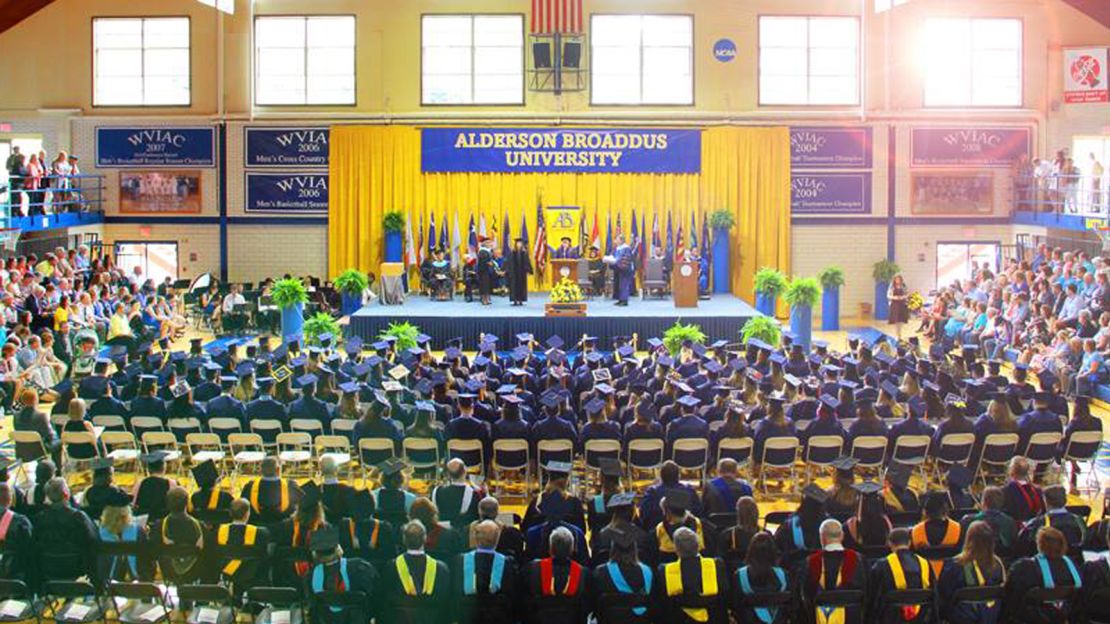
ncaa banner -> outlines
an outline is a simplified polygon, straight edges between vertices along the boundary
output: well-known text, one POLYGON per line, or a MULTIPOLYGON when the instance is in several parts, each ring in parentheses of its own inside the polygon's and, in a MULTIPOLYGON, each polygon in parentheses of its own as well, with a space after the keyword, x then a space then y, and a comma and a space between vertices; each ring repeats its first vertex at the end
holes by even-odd
POLYGON ((826 215, 871 214, 871 201, 872 179, 871 173, 800 173, 792 174, 791 187, 791 209, 793 215, 826 215))
POLYGON ((701 156, 701 130, 649 129, 561 129, 539 128, 423 128, 422 133, 422 172, 429 173, 473 172, 506 173, 664 173, 695 174, 700 172, 701 156))
POLYGON ((870 169, 872 165, 872 129, 868 127, 841 127, 820 126, 816 127, 790 127, 791 155, 791 165, 793 169, 870 169))
POLYGON ((550 206, 545 209, 544 215, 547 238, 550 247, 558 247, 562 238, 570 238, 572 248, 577 248, 581 245, 580 235, 581 209, 576 206, 550 206))
POLYGON ((256 168, 278 167, 287 168, 326 168, 329 163, 329 142, 330 130, 328 126, 305 127, 293 127, 249 126, 244 128, 245 166, 256 168))
POLYGON ((1022 156, 1029 156, 1032 149, 1032 136, 1029 128, 971 127, 929 127, 911 129, 911 167, 948 167, 1009 168, 1022 156))
POLYGON ((259 173, 247 172, 245 186, 246 192, 245 211, 249 213, 265 212, 295 214, 326 214, 328 207, 328 192, 329 176, 325 173, 259 173))
POLYGON ((154 126, 150 127, 96 127, 96 166, 100 168, 215 167, 215 129, 211 127, 179 127, 154 126))
POLYGON ((1108 48, 1069 48, 1064 50, 1064 103, 1104 103, 1110 101, 1110 92, 1107 85, 1108 48))

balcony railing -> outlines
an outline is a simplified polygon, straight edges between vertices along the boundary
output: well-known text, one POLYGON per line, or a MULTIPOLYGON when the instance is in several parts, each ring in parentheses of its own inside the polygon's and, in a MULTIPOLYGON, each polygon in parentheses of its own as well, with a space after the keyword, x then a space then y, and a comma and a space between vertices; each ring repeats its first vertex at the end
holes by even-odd
POLYGON ((1063 214, 1076 216, 1106 218, 1110 212, 1110 190, 1106 176, 1095 177, 1090 175, 1055 175, 1039 176, 1026 173, 1014 177, 1012 193, 1014 211, 1063 214))
POLYGON ((4 227, 9 227, 8 222, 13 218, 43 215, 82 212, 101 212, 103 208, 105 187, 103 175, 80 174, 64 176, 51 175, 34 178, 23 176, 11 176, 6 186, 0 186, 0 204, 3 208, 4 227))

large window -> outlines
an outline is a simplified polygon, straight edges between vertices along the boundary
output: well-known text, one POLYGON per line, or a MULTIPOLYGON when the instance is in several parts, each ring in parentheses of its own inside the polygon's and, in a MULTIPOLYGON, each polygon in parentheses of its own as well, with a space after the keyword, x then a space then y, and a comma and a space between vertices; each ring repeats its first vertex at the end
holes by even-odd
POLYGON ((523 15, 426 15, 422 21, 422 104, 427 105, 519 105, 524 103, 523 83, 523 15))
POLYGON ((259 105, 355 105, 355 39, 356 25, 354 16, 267 16, 257 18, 255 26, 255 65, 256 69, 255 102, 259 105))
POLYGON ((692 105, 694 101, 693 92, 693 18, 687 15, 594 15, 591 19, 591 103, 597 105, 692 105))
POLYGON ((859 23, 855 17, 768 16, 759 18, 759 100, 761 105, 857 105, 859 101, 859 23))
POLYGON ((929 18, 925 24, 923 46, 921 51, 925 73, 924 105, 931 107, 975 107, 980 106, 1017 107, 1022 105, 1022 21, 1017 19, 975 18, 929 18))
POLYGON ((186 106, 190 104, 190 23, 187 17, 167 17, 163 18, 97 18, 93 20, 94 84, 93 105, 98 106, 186 106))

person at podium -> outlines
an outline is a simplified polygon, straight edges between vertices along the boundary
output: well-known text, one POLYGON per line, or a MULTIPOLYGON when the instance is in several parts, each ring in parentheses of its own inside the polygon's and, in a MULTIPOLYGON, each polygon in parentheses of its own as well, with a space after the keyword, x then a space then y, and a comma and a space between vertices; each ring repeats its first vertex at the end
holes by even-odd
POLYGON ((611 266, 614 274, 613 294, 618 306, 627 306, 633 285, 634 277, 634 254, 631 247, 626 241, 622 235, 618 235, 616 241, 616 248, 612 256, 606 259, 611 266))
POLYGON ((571 239, 568 237, 561 237, 559 247, 554 250, 553 257, 555 259, 579 259, 579 254, 577 248, 571 246, 571 239))

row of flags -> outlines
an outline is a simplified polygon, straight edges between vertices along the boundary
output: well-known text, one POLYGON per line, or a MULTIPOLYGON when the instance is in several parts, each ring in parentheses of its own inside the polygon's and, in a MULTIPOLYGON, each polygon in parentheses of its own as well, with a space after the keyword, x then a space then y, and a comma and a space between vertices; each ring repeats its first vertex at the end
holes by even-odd
MULTIPOLYGON (((463 264, 465 255, 476 256, 479 242, 483 238, 499 239, 503 258, 511 252, 513 239, 509 217, 505 214, 499 229, 496 218, 488 222, 484 214, 478 215, 477 223, 473 214, 469 218, 464 253, 459 218, 457 212, 449 235, 447 216, 441 218, 438 228, 434 213, 429 215, 429 222, 425 231, 423 213, 414 234, 413 218, 406 218, 405 246, 404 260, 407 268, 419 267, 437 248, 444 249, 452 268, 457 268, 463 264)), ((653 214, 650 235, 646 223, 646 211, 637 222, 636 211, 632 210, 629 241, 641 266, 659 249, 663 249, 666 256, 677 257, 687 249, 698 248, 702 257, 710 258, 709 232, 707 215, 703 213, 699 232, 696 215, 691 212, 689 229, 684 232, 683 223, 678 222, 676 234, 671 213, 666 216, 665 241, 661 232, 658 212, 653 214)), ((591 227, 587 233, 585 218, 579 220, 579 251, 582 256, 589 247, 597 247, 606 256, 614 252, 614 234, 624 235, 625 229, 621 213, 616 216, 615 230, 611 215, 607 216, 606 235, 603 245, 598 214, 595 209, 591 227)), ((538 202, 536 208, 536 236, 531 245, 526 217, 522 214, 519 236, 530 251, 533 267, 537 276, 543 276, 549 259, 550 252, 542 203, 538 202)))

